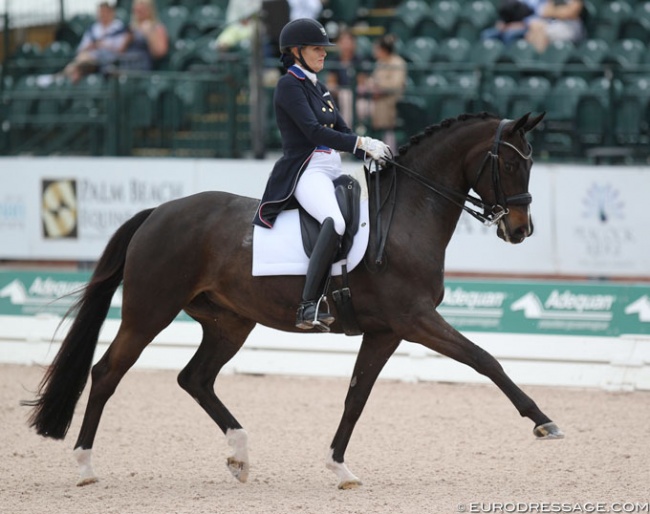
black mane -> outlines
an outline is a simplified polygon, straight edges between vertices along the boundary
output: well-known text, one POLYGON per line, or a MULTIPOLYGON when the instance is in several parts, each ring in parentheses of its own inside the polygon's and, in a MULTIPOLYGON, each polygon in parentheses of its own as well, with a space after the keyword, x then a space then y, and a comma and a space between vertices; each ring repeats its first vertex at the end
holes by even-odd
POLYGON ((428 126, 421 132, 410 137, 409 142, 399 147, 398 155, 401 156, 405 155, 412 146, 419 144, 422 140, 439 131, 448 128, 457 122, 462 121, 466 121, 472 119, 480 119, 497 118, 497 116, 491 113, 485 112, 479 113, 468 113, 462 114, 455 118, 448 118, 443 120, 438 124, 428 126))

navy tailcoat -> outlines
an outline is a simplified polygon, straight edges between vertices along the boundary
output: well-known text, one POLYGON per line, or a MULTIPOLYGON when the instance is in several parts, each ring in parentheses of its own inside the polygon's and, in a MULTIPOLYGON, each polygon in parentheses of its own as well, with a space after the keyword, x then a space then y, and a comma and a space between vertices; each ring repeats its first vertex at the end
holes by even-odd
MULTIPOLYGON (((291 66, 286 74, 279 79, 274 95, 276 121, 282 137, 283 156, 275 163, 253 221, 257 225, 268 228, 272 227, 277 216, 284 209, 298 206, 293 196, 298 181, 314 151, 331 149, 353 153, 356 145, 357 137, 346 124, 336 107, 330 93, 321 82, 312 83, 299 67, 291 66)), ((363 151, 357 151, 358 157, 363 158, 363 151)))

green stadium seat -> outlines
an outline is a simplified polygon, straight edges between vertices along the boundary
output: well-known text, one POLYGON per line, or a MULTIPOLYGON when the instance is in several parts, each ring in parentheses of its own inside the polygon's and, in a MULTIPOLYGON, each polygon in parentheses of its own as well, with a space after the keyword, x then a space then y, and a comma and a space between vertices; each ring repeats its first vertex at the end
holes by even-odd
POLYGON ((631 17, 633 12, 630 4, 623 0, 614 0, 603 4, 598 10, 596 19, 590 22, 589 31, 589 37, 593 38, 602 39, 610 43, 615 42, 618 38, 620 27, 623 21, 631 17))
POLYGON ((620 93, 622 86, 620 80, 612 80, 605 77, 601 77, 588 83, 588 90, 581 95, 576 106, 576 136, 580 145, 582 154, 586 154, 588 149, 608 144, 607 133, 612 124, 611 113, 613 101, 620 93))
POLYGON ((434 57, 434 61, 439 63, 443 62, 448 63, 462 63, 467 62, 469 54, 471 49, 471 45, 469 41, 463 38, 455 37, 451 37, 440 42, 434 57))
POLYGON ((542 146, 550 155, 567 156, 578 153, 580 145, 576 129, 577 107, 581 98, 588 90, 588 83, 584 78, 577 76, 563 76, 557 80, 542 103, 542 107, 546 112, 542 137, 542 146))
POLYGON ((420 36, 411 39, 405 43, 402 49, 402 56, 409 61, 413 63, 428 63, 432 61, 438 49, 438 45, 432 37, 420 36))
POLYGON ((92 24, 95 20, 94 15, 88 14, 79 14, 74 16, 62 24, 56 29, 54 39, 58 41, 65 41, 75 48, 77 47, 84 33, 92 24))
POLYGON ((402 48, 401 55, 409 62, 408 71, 410 77, 416 82, 420 82, 422 77, 430 70, 430 64, 433 60, 439 46, 433 38, 424 36, 410 39, 402 48))
POLYGON ((609 52, 610 46, 605 40, 599 39, 587 39, 576 47, 569 57, 565 60, 564 67, 564 72, 576 76, 580 76, 588 80, 593 79, 602 74, 601 62, 604 56, 609 52))
POLYGON ((455 28, 461 9, 461 4, 455 0, 441 0, 443 1, 433 2, 429 12, 425 14, 419 22, 416 28, 416 34, 420 36, 429 36, 439 41, 451 37, 455 34, 455 28))
POLYGON ((16 78, 33 74, 40 73, 40 69, 42 65, 42 50, 39 44, 26 42, 19 46, 10 58, 6 66, 6 70, 9 70, 16 78))
POLYGON ((517 89, 512 93, 508 106, 508 115, 513 118, 519 115, 523 112, 538 111, 546 111, 545 101, 551 89, 551 82, 546 76, 528 76, 518 80, 517 89))
POLYGON ((37 77, 33 75, 26 75, 14 81, 12 91, 23 93, 23 96, 13 99, 8 106, 7 119, 12 126, 19 127, 28 127, 31 122, 30 118, 36 113, 38 102, 38 94, 39 88, 37 82, 37 77))
POLYGON ((634 8, 633 16, 626 18, 621 22, 618 35, 619 39, 636 39, 643 42, 647 45, 650 44, 650 1, 645 1, 637 4, 634 8))
POLYGON ((406 0, 397 7, 395 16, 389 27, 389 32, 393 34, 405 44, 412 38, 416 36, 416 30, 421 20, 429 14, 429 5, 423 0, 406 0))
POLYGON ((442 95, 442 101, 438 115, 440 119, 454 118, 461 114, 474 111, 479 89, 479 81, 477 77, 472 71, 468 73, 459 73, 450 78, 448 90, 442 95))
POLYGON ((641 63, 646 52, 646 47, 641 41, 633 39, 625 39, 617 41, 612 45, 607 53, 602 57, 600 62, 601 66, 608 65, 612 65, 620 68, 624 70, 634 68, 641 63))
POLYGON ((183 32, 190 23, 190 11, 185 5, 172 5, 161 11, 160 16, 161 22, 164 23, 168 33, 170 41, 172 44, 177 40, 183 38, 183 32))
MULTIPOLYGON (((354 25, 358 17, 359 10, 362 2, 359 0, 329 0, 326 5, 327 10, 330 11, 329 16, 332 20, 350 26, 354 25)), ((226 0, 218 0, 223 3, 227 3, 226 0)))
POLYGON ((440 113, 442 104, 452 88, 446 76, 441 73, 431 73, 424 78, 418 85, 419 96, 425 100, 428 125, 429 124, 436 122, 440 119, 440 113))
POLYGON ((482 30, 491 26, 495 23, 498 17, 496 7, 488 0, 474 0, 464 4, 459 15, 455 33, 456 37, 463 38, 473 42, 478 39, 482 30))
POLYGON ((543 53, 539 57, 539 66, 546 71, 547 74, 557 77, 563 73, 565 64, 575 52, 575 45, 569 41, 552 41, 543 53))
POLYGON ((508 74, 518 79, 527 74, 537 74, 537 68, 539 63, 538 59, 539 55, 535 48, 524 39, 519 39, 512 44, 505 47, 503 52, 499 56, 495 62, 499 67, 502 73, 508 74))
POLYGON ((512 77, 508 75, 496 75, 491 78, 486 86, 486 93, 489 107, 486 109, 503 118, 509 117, 509 104, 513 96, 518 89, 517 81, 512 77))
POLYGON ((221 28, 225 25, 225 13, 219 6, 207 4, 209 5, 200 5, 192 11, 191 18, 191 26, 196 28, 198 32, 198 35, 203 35, 215 30, 221 28))
POLYGON ((549 119, 562 121, 569 120, 573 118, 578 100, 588 89, 588 83, 582 77, 576 76, 564 76, 557 80, 549 93, 544 103, 547 121, 549 119))
POLYGON ((472 46, 467 59, 472 63, 477 66, 490 68, 494 65, 505 51, 504 43, 497 39, 478 39, 472 46))

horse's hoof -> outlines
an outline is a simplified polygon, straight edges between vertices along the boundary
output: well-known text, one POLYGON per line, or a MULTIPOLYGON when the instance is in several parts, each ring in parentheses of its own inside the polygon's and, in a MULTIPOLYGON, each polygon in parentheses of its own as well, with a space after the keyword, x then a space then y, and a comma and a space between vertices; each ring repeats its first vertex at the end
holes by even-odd
POLYGON ((534 435, 540 440, 559 439, 564 438, 564 434, 558 427, 554 422, 549 422, 544 424, 536 426, 533 431, 534 435))
POLYGON ((227 460, 227 466, 232 475, 239 481, 244 484, 247 481, 249 473, 249 464, 238 460, 233 457, 229 457, 227 460))
POLYGON ((361 480, 355 479, 357 480, 347 480, 343 481, 338 484, 338 489, 345 490, 354 489, 359 488, 362 484, 361 480))
POLYGON ((92 484, 98 482, 98 478, 94 476, 90 477, 81 478, 76 485, 79 487, 81 487, 92 484))

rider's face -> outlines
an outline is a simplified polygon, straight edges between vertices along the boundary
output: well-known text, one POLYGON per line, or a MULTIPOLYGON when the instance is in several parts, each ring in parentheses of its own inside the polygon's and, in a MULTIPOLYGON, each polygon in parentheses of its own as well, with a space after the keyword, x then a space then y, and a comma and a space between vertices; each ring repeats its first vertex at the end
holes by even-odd
MULTIPOLYGON (((302 46, 302 55, 305 62, 313 71, 317 73, 323 69, 324 65, 324 61, 326 56, 326 52, 324 46, 302 46)), ((293 48, 294 56, 298 57, 298 48, 293 48)))

